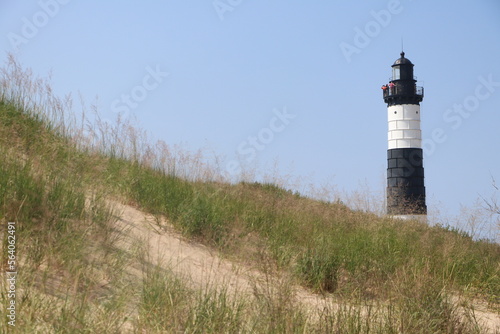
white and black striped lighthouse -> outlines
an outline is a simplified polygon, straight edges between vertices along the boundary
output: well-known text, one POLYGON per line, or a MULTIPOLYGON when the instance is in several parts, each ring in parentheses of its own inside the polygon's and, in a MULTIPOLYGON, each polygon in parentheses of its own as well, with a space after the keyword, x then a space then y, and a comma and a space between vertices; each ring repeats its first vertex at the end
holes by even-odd
POLYGON ((427 212, 425 196, 422 141, 420 124, 421 122, 420 103, 423 99, 423 87, 416 86, 416 78, 413 74, 413 65, 409 59, 405 58, 405 53, 401 52, 401 57, 395 61, 392 67, 392 77, 387 85, 382 86, 384 102, 387 103, 388 121, 388 147, 387 192, 387 214, 396 218, 425 220, 427 212))

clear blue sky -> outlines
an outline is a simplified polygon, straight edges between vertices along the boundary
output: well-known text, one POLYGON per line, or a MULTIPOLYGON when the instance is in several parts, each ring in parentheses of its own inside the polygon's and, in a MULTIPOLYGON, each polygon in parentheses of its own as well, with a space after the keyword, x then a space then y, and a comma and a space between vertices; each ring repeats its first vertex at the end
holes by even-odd
POLYGON ((248 163, 270 173, 276 161, 283 174, 291 174, 317 186, 329 182, 340 192, 366 191, 365 187, 382 197, 385 185, 387 138, 387 117, 379 86, 388 82, 393 62, 399 57, 403 37, 405 54, 415 65, 415 74, 426 91, 421 107, 425 157, 424 162, 429 211, 458 214, 460 205, 472 205, 478 197, 492 195, 491 175, 500 183, 500 2, 495 0, 469 1, 392 0, 388 1, 271 1, 257 0, 137 1, 51 0, 29 1, 1 0, 0 5, 0 51, 14 53, 22 64, 42 76, 52 71, 54 88, 58 94, 81 92, 88 104, 99 96, 98 106, 103 118, 114 119, 118 113, 136 118, 142 128, 171 145, 182 144, 193 150, 205 147, 225 158, 222 169, 235 169, 248 163), (240 162, 227 166, 239 157, 240 162))

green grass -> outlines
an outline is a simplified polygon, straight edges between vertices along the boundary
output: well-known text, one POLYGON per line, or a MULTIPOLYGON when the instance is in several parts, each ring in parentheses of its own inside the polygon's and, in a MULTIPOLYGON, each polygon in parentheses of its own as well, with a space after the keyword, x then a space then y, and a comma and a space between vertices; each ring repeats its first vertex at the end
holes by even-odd
MULTIPOLYGON (((4 269, 7 262, 6 222, 15 220, 19 267, 18 322, 13 332, 100 333, 140 332, 227 333, 481 333, 474 317, 463 317, 463 307, 452 300, 457 296, 484 301, 497 310, 500 305, 500 245, 483 240, 474 240, 463 231, 411 221, 399 221, 351 210, 343 204, 313 200, 270 183, 239 182, 230 184, 218 177, 199 155, 173 151, 163 143, 151 144, 141 139, 140 132, 124 124, 109 128, 92 125, 93 138, 86 137, 60 100, 47 98, 47 86, 32 78, 11 59, 0 80, 0 216, 3 249, 0 257, 4 269), (263 285, 256 286, 252 296, 237 295, 226 287, 191 287, 168 267, 141 263, 148 250, 123 252, 116 245, 122 236, 115 228, 116 217, 106 203, 108 198, 118 198, 154 215, 164 217, 187 237, 213 247, 230 259, 261 270, 270 279, 263 285), (313 312, 303 305, 290 287, 297 284, 334 300, 330 306, 313 312), (142 277, 132 277, 126 269, 132 265, 142 264, 142 277), (8 81, 17 75, 25 79, 8 81), (288 277, 282 281, 270 277, 288 277)), ((9 301, 2 291, 0 302, 3 306, 9 301)), ((2 306, 0 318, 7 319, 2 306)))
MULTIPOLYGON (((444 279, 454 288, 465 288, 488 294, 492 300, 500 297, 500 278, 499 274, 500 248, 495 244, 485 241, 475 241, 465 234, 416 222, 400 222, 351 211, 342 205, 316 202, 268 185, 248 184, 226 185, 228 184, 191 182, 150 170, 133 172, 129 193, 139 206, 155 214, 165 215, 185 234, 232 254, 237 254, 242 245, 236 241, 231 244, 231 235, 245 236, 251 234, 259 235, 252 254, 239 254, 246 257, 256 258, 263 246, 284 269, 296 274, 303 284, 321 292, 334 292, 339 288, 343 293, 366 292, 366 296, 375 295, 382 298, 391 289, 390 283, 399 270, 409 263, 417 266, 428 265, 431 274, 438 280, 444 279)), ((246 251, 252 246, 245 245, 246 251)))

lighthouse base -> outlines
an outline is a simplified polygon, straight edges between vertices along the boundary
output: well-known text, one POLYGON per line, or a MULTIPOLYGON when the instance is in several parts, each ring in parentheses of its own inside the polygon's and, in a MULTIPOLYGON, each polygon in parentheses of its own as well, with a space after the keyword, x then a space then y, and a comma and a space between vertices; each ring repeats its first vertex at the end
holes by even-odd
POLYGON ((389 217, 393 219, 395 219, 407 221, 413 220, 418 221, 422 223, 427 223, 427 215, 423 214, 412 214, 408 215, 390 215, 389 217))

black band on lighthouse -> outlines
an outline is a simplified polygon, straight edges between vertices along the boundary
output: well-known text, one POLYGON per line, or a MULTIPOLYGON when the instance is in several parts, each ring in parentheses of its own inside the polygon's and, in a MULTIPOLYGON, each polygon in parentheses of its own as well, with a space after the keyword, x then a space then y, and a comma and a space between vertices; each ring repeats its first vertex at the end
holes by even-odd
POLYGON ((419 148, 404 148, 400 149, 388 149, 387 189, 387 208, 388 214, 395 215, 426 214, 427 210, 425 202, 424 170, 423 165, 423 151, 419 148))

